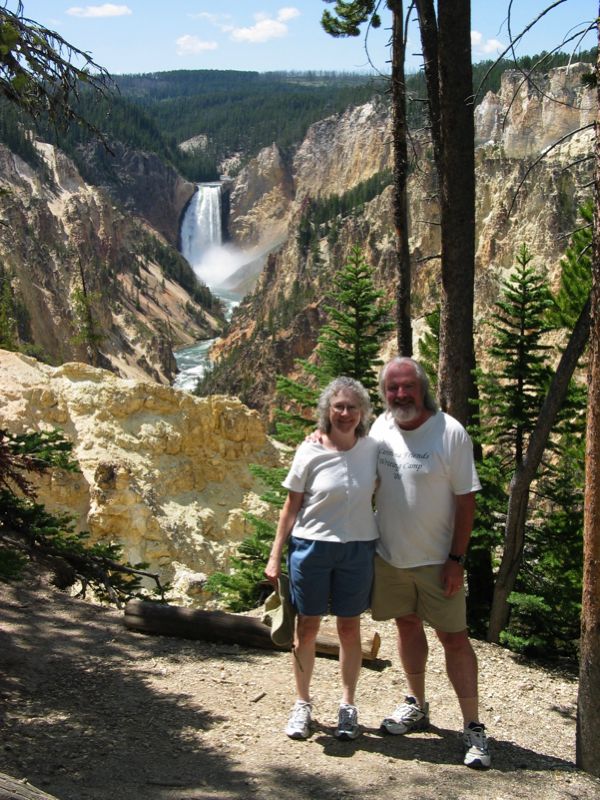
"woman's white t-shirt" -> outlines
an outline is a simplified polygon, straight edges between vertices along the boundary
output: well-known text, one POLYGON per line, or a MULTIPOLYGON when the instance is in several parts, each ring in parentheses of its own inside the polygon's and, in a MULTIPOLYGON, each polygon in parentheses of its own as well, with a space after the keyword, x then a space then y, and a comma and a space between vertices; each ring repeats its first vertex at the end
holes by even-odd
POLYGON ((299 538, 336 542, 367 541, 377 539, 378 533, 372 506, 372 498, 376 482, 378 443, 368 437, 361 437, 351 449, 346 451, 330 450, 320 443, 304 442, 297 449, 291 468, 282 485, 291 491, 304 493, 303 502, 292 530, 292 535, 299 538))

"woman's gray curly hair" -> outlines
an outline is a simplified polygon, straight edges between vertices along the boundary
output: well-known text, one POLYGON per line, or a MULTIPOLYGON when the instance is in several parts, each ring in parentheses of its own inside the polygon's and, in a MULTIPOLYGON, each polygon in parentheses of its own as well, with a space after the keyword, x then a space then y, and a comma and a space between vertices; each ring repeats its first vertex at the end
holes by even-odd
POLYGON ((372 408, 368 393, 360 382, 350 377, 340 376, 331 381, 322 392, 317 403, 317 424, 320 431, 329 434, 331 429, 331 423, 329 414, 331 401, 334 396, 343 391, 351 392, 356 398, 361 418, 355 432, 358 437, 367 435, 372 408))

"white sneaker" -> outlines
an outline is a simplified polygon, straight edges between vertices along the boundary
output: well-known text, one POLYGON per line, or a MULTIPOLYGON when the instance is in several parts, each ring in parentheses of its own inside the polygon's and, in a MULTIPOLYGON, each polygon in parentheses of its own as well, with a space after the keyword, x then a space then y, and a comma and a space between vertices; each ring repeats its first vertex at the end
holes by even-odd
POLYGON ((382 731, 395 735, 405 734, 412 731, 425 730, 429 725, 429 704, 425 703, 423 709, 419 706, 415 698, 411 696, 407 696, 402 704, 397 705, 393 713, 382 721, 381 726, 382 731))
POLYGON ((463 741, 465 749, 464 764, 470 768, 479 769, 488 769, 491 765, 491 757, 489 751, 488 743, 484 725, 472 721, 468 726, 464 728, 463 737, 463 741))
POLYGON ((291 739, 306 739, 310 734, 310 728, 312 707, 310 703, 301 700, 297 700, 293 708, 288 721, 285 732, 291 739))
POLYGON ((358 715, 357 708, 353 705, 341 703, 339 708, 338 719, 338 724, 334 733, 335 737, 341 740, 352 740, 358 737, 360 731, 358 723, 358 715))

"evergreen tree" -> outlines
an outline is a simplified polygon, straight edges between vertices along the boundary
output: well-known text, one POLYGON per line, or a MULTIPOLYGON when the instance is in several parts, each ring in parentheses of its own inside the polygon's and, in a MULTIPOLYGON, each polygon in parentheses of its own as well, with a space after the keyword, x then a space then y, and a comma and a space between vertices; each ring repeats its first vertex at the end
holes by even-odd
POLYGON ((389 315, 392 303, 383 301, 383 292, 375 288, 373 281, 373 270, 365 261, 360 247, 355 246, 351 251, 347 264, 334 277, 334 291, 331 303, 325 306, 330 321, 321 329, 318 348, 319 360, 325 371, 332 378, 339 375, 346 375, 362 382, 369 393, 374 406, 379 406, 378 385, 376 370, 382 363, 377 357, 383 339, 394 327, 389 315))
MULTIPOLYGON (((581 585, 582 537, 583 446, 585 401, 583 388, 573 383, 546 450, 546 458, 539 467, 534 490, 520 536, 522 544, 504 541, 505 522, 512 476, 523 462, 529 437, 536 423, 551 377, 551 351, 542 341, 545 334, 576 319, 584 302, 582 293, 566 290, 575 270, 585 287, 585 270, 580 272, 591 233, 588 228, 573 240, 563 261, 562 285, 556 298, 552 298, 541 275, 530 267, 531 256, 524 245, 519 251, 516 268, 502 285, 502 295, 491 323, 495 338, 489 351, 493 359, 486 371, 478 370, 481 399, 478 427, 473 431, 474 437, 483 447, 484 456, 478 467, 483 488, 478 505, 473 537, 473 546, 485 546, 492 552, 503 546, 517 552, 521 567, 508 601, 512 614, 499 639, 514 650, 545 655, 573 654, 578 622, 581 585)), ((483 615, 482 606, 475 621, 481 624, 483 615)))
POLYGON ((369 392, 374 408, 380 408, 380 399, 378 394, 376 369, 381 363, 377 356, 385 335, 393 329, 390 313, 391 303, 383 300, 383 292, 375 288, 373 281, 373 269, 365 262, 361 249, 356 246, 351 250, 347 264, 336 273, 333 279, 334 291, 324 307, 330 319, 321 329, 316 349, 316 361, 298 360, 297 365, 303 372, 298 381, 281 375, 277 379, 276 435, 287 444, 298 444, 314 424, 314 410, 320 389, 336 376, 343 375, 360 380, 369 392))
POLYGON ((502 457, 503 464, 509 469, 522 461, 527 439, 536 421, 550 376, 550 368, 546 360, 550 347, 542 342, 542 336, 551 329, 547 321, 547 313, 552 304, 551 295, 543 277, 529 266, 532 256, 523 244, 517 255, 517 266, 508 279, 502 282, 502 296, 496 305, 497 310, 492 316, 491 326, 494 332, 494 339, 489 351, 494 367, 488 371, 478 370, 477 375, 480 394, 480 419, 479 434, 483 444, 491 444, 502 457))

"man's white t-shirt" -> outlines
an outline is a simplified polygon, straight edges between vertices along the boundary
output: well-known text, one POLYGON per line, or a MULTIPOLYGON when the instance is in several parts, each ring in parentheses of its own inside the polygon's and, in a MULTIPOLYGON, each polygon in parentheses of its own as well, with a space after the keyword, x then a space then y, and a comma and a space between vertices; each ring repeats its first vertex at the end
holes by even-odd
POLYGON ((474 462, 471 439, 461 424, 452 417, 439 411, 414 430, 400 429, 391 414, 387 412, 378 417, 368 435, 379 442, 378 474, 380 482, 376 495, 377 522, 380 536, 376 551, 385 561, 399 568, 406 568, 443 563, 447 560, 454 529, 455 495, 466 494, 481 489, 474 462))
POLYGON ((291 534, 299 538, 337 542, 366 541, 378 539, 378 532, 372 508, 372 498, 376 481, 378 446, 373 439, 361 437, 349 451, 333 451, 318 443, 304 442, 297 449, 291 468, 282 485, 289 490, 304 493, 303 502, 291 534))

